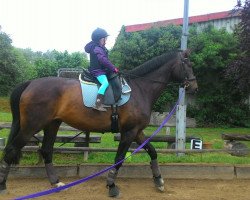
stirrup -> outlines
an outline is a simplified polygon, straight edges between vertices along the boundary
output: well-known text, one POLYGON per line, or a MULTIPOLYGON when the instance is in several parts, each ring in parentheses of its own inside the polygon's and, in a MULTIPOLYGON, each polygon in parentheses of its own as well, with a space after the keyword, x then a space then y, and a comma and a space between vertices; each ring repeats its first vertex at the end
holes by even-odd
POLYGON ((127 82, 124 78, 121 78, 122 92, 124 94, 130 93, 131 91, 131 89, 127 82))
POLYGON ((101 105, 100 107, 97 107, 96 105, 93 107, 92 108, 99 111, 106 112, 108 110, 101 105))

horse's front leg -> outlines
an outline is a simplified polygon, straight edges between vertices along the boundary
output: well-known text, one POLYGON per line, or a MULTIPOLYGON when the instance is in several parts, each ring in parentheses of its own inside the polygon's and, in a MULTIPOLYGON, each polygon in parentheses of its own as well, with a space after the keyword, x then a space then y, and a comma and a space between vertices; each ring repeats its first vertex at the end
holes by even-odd
MULTIPOLYGON (((149 142, 142 148, 144 148, 150 157, 151 158, 151 162, 150 163, 153 176, 154 183, 156 188, 160 190, 160 191, 164 191, 164 181, 162 177, 161 176, 161 172, 158 163, 157 157, 157 153, 153 145, 149 142)), ((141 145, 145 140, 145 136, 143 132, 144 131, 142 131, 137 134, 136 139, 137 144, 141 145)))
MULTIPOLYGON (((117 163, 125 158, 126 153, 127 153, 130 146, 134 139, 135 139, 136 133, 135 131, 129 131, 131 132, 121 133, 121 138, 116 155, 115 159, 115 163, 117 163)), ((109 189, 109 197, 118 197, 120 192, 119 193, 119 189, 115 184, 115 180, 118 174, 118 171, 119 169, 122 165, 122 163, 120 163, 114 168, 109 171, 107 179, 107 186, 109 189)))

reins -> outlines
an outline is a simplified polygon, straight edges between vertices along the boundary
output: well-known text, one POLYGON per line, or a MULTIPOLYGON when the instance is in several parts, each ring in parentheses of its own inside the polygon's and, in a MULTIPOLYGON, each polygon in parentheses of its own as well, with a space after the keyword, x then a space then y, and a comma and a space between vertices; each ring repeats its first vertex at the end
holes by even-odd
POLYGON ((155 80, 143 77, 144 76, 139 76, 131 73, 123 72, 119 72, 119 74, 125 75, 125 76, 138 78, 147 80, 153 82, 161 84, 170 84, 170 83, 162 81, 155 80))
MULTIPOLYGON (((186 63, 188 59, 183 57, 184 56, 180 53, 178 53, 178 55, 181 61, 181 67, 185 75, 183 84, 185 85, 189 85, 190 80, 191 81, 195 81, 196 79, 196 77, 194 76, 190 78, 188 78, 188 75, 186 70, 185 69, 184 65, 186 64, 188 63, 186 63)), ((143 77, 144 76, 139 76, 134 74, 125 72, 123 71, 124 72, 120 72, 118 73, 126 76, 130 78, 131 77, 142 79, 156 83, 170 85, 174 85, 178 83, 170 83, 168 82, 155 80, 143 77)))
MULTIPOLYGON (((130 73, 124 72, 120 72, 118 73, 129 77, 134 77, 140 79, 142 79, 156 83, 170 85, 176 85, 180 83, 170 83, 168 82, 155 80, 143 77, 144 76, 140 76, 130 73)), ((193 81, 197 80, 196 79, 196 77, 191 78, 187 78, 187 76, 184 81, 184 84, 186 84, 186 82, 193 81)), ((186 72, 184 69, 185 73, 186 75, 186 72)))

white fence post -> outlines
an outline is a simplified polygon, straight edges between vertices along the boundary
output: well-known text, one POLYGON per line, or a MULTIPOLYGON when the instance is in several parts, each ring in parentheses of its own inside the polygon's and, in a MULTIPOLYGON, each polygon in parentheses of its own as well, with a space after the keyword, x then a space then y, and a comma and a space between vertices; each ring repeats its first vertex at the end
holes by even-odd
MULTIPOLYGON (((178 107, 177 105, 176 116, 176 150, 185 150, 186 138, 186 113, 185 96, 185 89, 183 88, 179 88, 179 97, 182 96, 182 99, 181 97, 178 107)), ((180 156, 184 155, 184 153, 177 153, 178 156, 180 156)))

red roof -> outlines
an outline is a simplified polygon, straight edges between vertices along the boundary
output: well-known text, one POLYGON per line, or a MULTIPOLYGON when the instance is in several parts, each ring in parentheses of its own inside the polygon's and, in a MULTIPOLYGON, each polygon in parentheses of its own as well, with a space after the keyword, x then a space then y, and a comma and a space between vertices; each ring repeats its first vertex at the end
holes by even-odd
MULTIPOLYGON (((156 27, 162 27, 166 26, 170 24, 178 25, 182 25, 183 23, 183 18, 176 18, 178 19, 173 19, 155 22, 150 23, 138 24, 125 26, 125 31, 128 32, 133 32, 145 30, 152 28, 153 26, 156 27)), ((203 15, 193 16, 189 17, 189 24, 205 22, 207 21, 223 19, 228 18, 239 15, 239 13, 234 13, 233 15, 231 11, 224 11, 222 12, 212 13, 203 15)))

